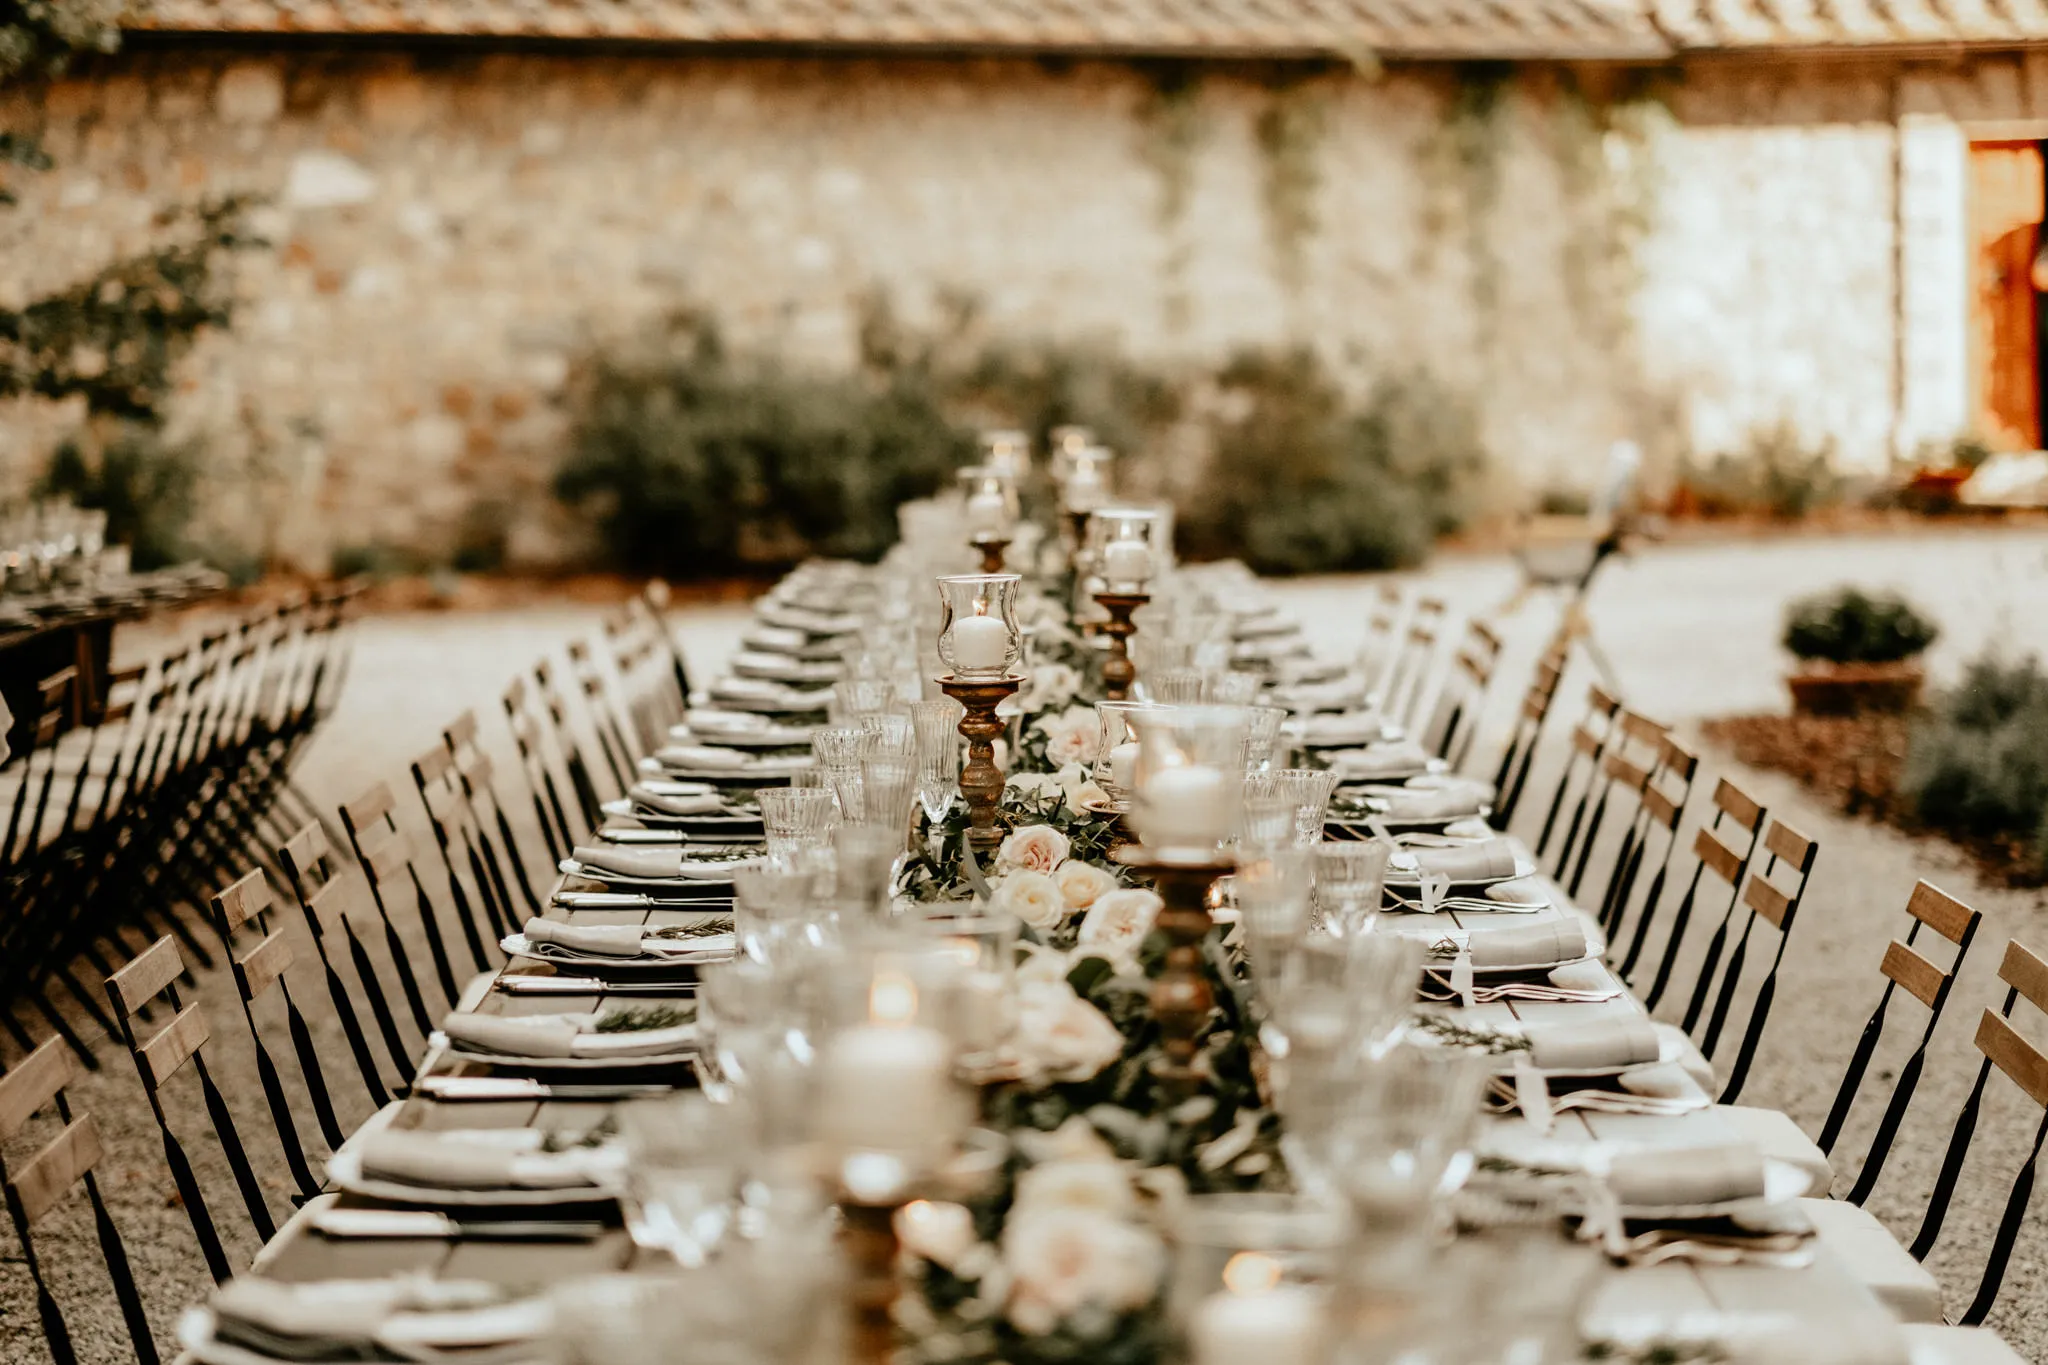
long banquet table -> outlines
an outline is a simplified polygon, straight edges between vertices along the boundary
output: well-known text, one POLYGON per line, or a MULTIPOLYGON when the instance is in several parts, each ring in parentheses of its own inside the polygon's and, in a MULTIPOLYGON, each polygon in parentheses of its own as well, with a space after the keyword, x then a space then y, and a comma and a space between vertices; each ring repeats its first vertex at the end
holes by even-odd
MULTIPOLYGON (((1893 1365, 1909 1359, 1897 1320, 1819 1244, 1805 1266, 1713 1265, 1679 1261, 1639 1268, 1607 1267, 1582 1322, 1589 1339, 1655 1342, 1674 1334, 1741 1329, 1762 1344, 1748 1358, 1893 1365)), ((328 1193, 309 1203, 262 1252, 256 1272, 286 1282, 363 1278, 403 1272, 531 1287, 587 1275, 659 1267, 667 1256, 639 1250, 615 1219, 594 1240, 525 1242, 464 1238, 328 1238, 311 1226, 322 1207, 381 1207, 378 1200, 328 1193)), ((604 1102, 547 1100, 443 1101, 415 1093, 388 1120, 399 1129, 537 1128, 546 1131, 585 1131, 631 1100, 604 1102)), ((1560 1112, 1547 1143, 1623 1142, 1691 1148, 1728 1141, 1729 1133, 1711 1107, 1678 1117, 1560 1112)), ((606 994, 521 994, 506 990, 506 983, 551 969, 517 959, 491 976, 488 990, 471 992, 467 1007, 492 1014, 535 1015, 593 1010, 606 994)), ((1602 1014, 1643 1011, 1626 990, 1600 1002, 1506 1002, 1466 1007, 1471 1019, 1586 1020, 1602 1014)), ((556 908, 548 914, 583 924, 681 924, 701 918, 704 912, 673 908, 556 908)), ((462 1067, 443 1054, 426 1057, 421 1076, 459 1073, 462 1067)), ((1712 1070, 1689 1044, 1682 1067, 1704 1077, 1712 1070)), ((1523 1128, 1526 1120, 1513 1114, 1488 1117, 1491 1125, 1523 1128)), ((632 998, 645 1000, 650 987, 635 986, 632 998)), ((1579 913, 1556 905, 1550 913, 1579 913)))

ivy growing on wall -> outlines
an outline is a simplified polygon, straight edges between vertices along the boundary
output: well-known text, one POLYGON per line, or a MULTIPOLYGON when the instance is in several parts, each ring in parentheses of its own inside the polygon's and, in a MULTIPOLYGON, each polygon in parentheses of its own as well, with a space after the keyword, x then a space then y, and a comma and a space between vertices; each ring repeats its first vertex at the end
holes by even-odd
POLYGON ((1507 127, 1502 115, 1505 94, 1514 76, 1506 63, 1462 63, 1453 68, 1454 86, 1433 154, 1425 160, 1447 168, 1456 187, 1456 197, 1473 300, 1480 319, 1482 337, 1493 333, 1489 321, 1499 301, 1500 265, 1491 243, 1490 227, 1500 199, 1507 127))
POLYGON ((1197 68, 1189 62, 1147 64, 1140 69, 1150 78, 1151 90, 1140 111, 1140 156, 1158 181, 1157 219, 1167 249, 1164 263, 1165 311, 1168 328, 1177 329, 1188 324, 1191 309, 1186 280, 1192 254, 1183 227, 1192 198, 1196 159, 1209 131, 1201 103, 1201 80, 1197 68))
POLYGON ((1298 296, 1306 285, 1308 247, 1320 227, 1316 202, 1322 186, 1320 155, 1328 124, 1328 97, 1322 87, 1303 82, 1288 85, 1275 92, 1257 117, 1254 132, 1262 160, 1262 186, 1267 234, 1280 280, 1290 294, 1298 296))
POLYGON ((19 77, 58 74, 78 52, 112 52, 119 43, 117 23, 123 7, 119 0, 0 0, 0 85, 19 77))

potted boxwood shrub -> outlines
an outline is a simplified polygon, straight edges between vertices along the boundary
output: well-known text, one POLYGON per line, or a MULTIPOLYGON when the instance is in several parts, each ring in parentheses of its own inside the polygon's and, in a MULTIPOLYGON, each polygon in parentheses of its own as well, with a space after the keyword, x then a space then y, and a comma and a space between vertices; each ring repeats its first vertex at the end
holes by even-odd
POLYGON ((1799 600, 1789 608, 1783 644, 1801 663, 1787 678, 1796 714, 1842 715, 1865 711, 1904 711, 1916 704, 1925 677, 1916 659, 1937 637, 1939 629, 1896 594, 1868 594, 1856 588, 1843 588, 1799 600))

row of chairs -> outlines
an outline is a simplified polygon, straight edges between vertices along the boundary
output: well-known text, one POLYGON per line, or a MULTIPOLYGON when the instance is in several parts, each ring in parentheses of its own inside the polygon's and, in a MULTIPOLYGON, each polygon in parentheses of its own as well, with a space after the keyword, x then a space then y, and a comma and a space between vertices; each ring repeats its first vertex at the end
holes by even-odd
POLYGON ((2020 1000, 2048 1013, 2048 962, 2020 942, 2008 943, 1998 972, 2006 992, 2000 1009, 1983 1011, 1975 1036, 1978 1072, 1957 1117, 1913 1241, 1903 1250, 1862 1208, 1877 1186, 1921 1081, 1938 1025, 1982 922, 1980 913, 1927 881, 1917 883, 1906 903, 1904 933, 1886 944, 1876 964, 1884 985, 1848 1059, 1819 1133, 1809 1138, 1778 1111, 1737 1107, 1765 1033, 1788 943, 1817 861, 1819 847, 1726 777, 1717 777, 1687 845, 1681 836, 1700 781, 1700 759, 1662 723, 1629 709, 1599 682, 1588 687, 1584 713, 1571 730, 1541 819, 1521 808, 1538 750, 1567 672, 1569 643, 1562 635, 1542 656, 1513 714, 1493 776, 1498 827, 1521 819, 1539 863, 1576 903, 1593 908, 1609 947, 1609 963, 1654 1012, 1664 1008, 1725 1076, 1719 1096, 1722 1111, 1766 1148, 1832 1177, 1832 1158, 1869 1084, 1871 1069, 1902 992, 1924 1009, 1910 1054, 1894 1073, 1848 1189, 1840 1200, 1817 1207, 1817 1222, 1857 1241, 1874 1287, 1910 1321, 1940 1320, 1940 1287, 1921 1266, 1939 1240, 1969 1155, 1992 1071, 2003 1073, 2043 1114, 2008 1195, 1984 1271, 1958 1323, 1979 1325, 1995 1303, 2031 1199, 2034 1165, 2048 1133, 2048 1056, 2012 1026, 2020 1000))
MULTIPOLYGON (((367 1117, 405 1095, 440 1013, 472 1003, 503 959, 497 943, 543 905, 537 891, 558 859, 602 819, 605 787, 622 796, 638 761, 680 716, 688 690, 681 652, 661 620, 659 586, 607 619, 601 644, 572 643, 567 665, 583 704, 574 710, 548 658, 514 679, 500 697, 519 763, 508 808, 474 712, 463 712, 407 766, 433 850, 423 856, 406 831, 390 783, 379 783, 339 807, 339 837, 308 807, 292 828, 264 825, 277 835, 202 901, 212 946, 166 931, 102 981, 113 1030, 126 1046, 159 1131, 170 1177, 211 1275, 225 1281, 236 1269, 186 1145, 205 1135, 180 1131, 171 1085, 196 1085, 212 1139, 225 1159, 251 1232, 266 1243, 278 1229, 257 1158, 207 1062, 216 1027, 193 995, 192 961, 226 958, 293 1205, 320 1192, 314 1162, 367 1117), (313 1022, 336 1025, 346 1041, 354 1075, 331 1076, 315 1041, 313 1022), (529 830, 511 812, 523 806, 533 813, 529 830)), ((54 1113, 60 1133, 20 1168, 0 1171, 52 1354, 63 1365, 73 1360, 69 1332, 33 1250, 32 1228, 68 1191, 82 1186, 92 1209, 103 1256, 139 1361, 159 1359, 126 1255, 93 1173, 103 1150, 90 1116, 74 1112, 64 1092, 87 1053, 68 1046, 68 1032, 30 1050, 0 1077, 0 1147, 18 1136, 38 1112, 54 1113)))
POLYGON ((5 817, 0 864, 6 911, 0 918, 0 1027, 24 1050, 32 1044, 26 1017, 59 1033, 84 1067, 97 1068, 92 1039, 115 1032, 115 1022, 82 975, 104 977, 113 964, 161 933, 176 935, 199 963, 211 963, 211 952, 180 907, 197 902, 212 875, 312 809, 291 782, 291 766, 338 696, 348 661, 347 623, 357 588, 346 586, 253 611, 151 663, 110 672, 93 726, 72 726, 81 679, 68 667, 42 681, 27 744, 0 785, 5 817))

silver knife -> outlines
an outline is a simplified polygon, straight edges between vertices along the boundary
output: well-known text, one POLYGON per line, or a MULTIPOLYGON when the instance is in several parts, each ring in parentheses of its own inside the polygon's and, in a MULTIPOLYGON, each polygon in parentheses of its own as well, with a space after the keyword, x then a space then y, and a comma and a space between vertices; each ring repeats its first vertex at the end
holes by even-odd
MULTIPOLYGON (((465 1240, 554 1242, 591 1241, 603 1235, 606 1225, 595 1220, 491 1219, 459 1219, 436 1210, 326 1208, 313 1217, 314 1229, 329 1238, 460 1238, 465 1240)), ((592 1188, 592 1200, 609 1199, 608 1193, 592 1188)))

